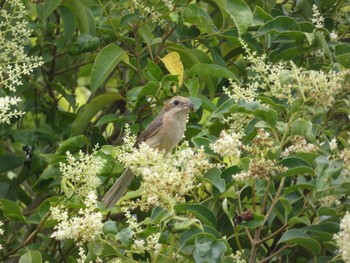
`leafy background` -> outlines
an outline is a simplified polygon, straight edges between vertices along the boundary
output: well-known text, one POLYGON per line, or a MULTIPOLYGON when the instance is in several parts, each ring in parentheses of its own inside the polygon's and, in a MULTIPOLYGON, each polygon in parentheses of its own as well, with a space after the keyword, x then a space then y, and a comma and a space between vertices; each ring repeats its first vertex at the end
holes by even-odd
MULTIPOLYGON (((77 262, 79 250, 72 240, 56 240, 50 237, 55 223, 50 217, 49 207, 57 203, 61 195, 61 175, 58 164, 66 160, 66 150, 76 154, 80 149, 88 153, 97 143, 101 146, 122 144, 126 124, 130 125, 131 131, 135 134, 144 129, 166 100, 175 94, 191 97, 198 107, 198 111, 190 116, 185 136, 193 149, 204 145, 211 162, 223 165, 209 170, 201 180, 205 190, 200 199, 189 195, 184 203, 176 204, 173 212, 157 206, 150 212, 132 211, 144 225, 143 239, 157 232, 162 233, 159 242, 166 248, 157 256, 149 252, 133 250, 125 218, 117 207, 111 215, 101 207, 105 221, 104 233, 99 238, 84 245, 89 262, 99 257, 104 262, 118 258, 125 262, 245 262, 342 262, 333 235, 339 231, 340 220, 349 208, 349 160, 342 159, 336 154, 349 146, 349 84, 346 75, 340 89, 329 107, 321 107, 314 101, 297 101, 289 103, 261 90, 260 102, 242 103, 228 96, 222 87, 230 87, 230 79, 242 86, 249 82, 251 61, 245 60, 243 42, 261 58, 265 55, 272 66, 282 61, 289 61, 306 70, 345 72, 350 65, 349 3, 344 0, 257 1, 253 0, 180 1, 136 1, 49 0, 45 1, 22 1, 28 11, 27 20, 32 31, 30 42, 25 48, 27 54, 41 56, 45 63, 25 78, 15 93, 23 99, 20 108, 27 113, 20 119, 12 118, 10 124, 0 124, 0 195, 2 228, 0 260, 6 262, 77 262), (227 118, 236 113, 248 114, 252 119, 245 127, 244 145, 251 145, 260 127, 275 135, 274 141, 282 150, 291 145, 293 136, 300 135, 319 148, 316 152, 304 152, 285 157, 280 155, 272 157, 289 170, 270 179, 234 180, 232 176, 247 168, 250 156, 242 157, 241 163, 221 158, 208 146, 216 141, 221 131, 228 128, 227 118), (313 4, 325 19, 323 26, 317 27, 314 22, 313 4), (31 145, 33 152, 31 160, 27 160, 22 146, 31 145), (171 52, 176 55, 167 67, 164 57, 171 52), (325 205, 318 201, 328 196, 334 201, 325 205), (333 137, 337 142, 336 149, 329 147, 333 137), (241 260, 232 255, 241 252, 241 260), (178 78, 177 73, 183 74, 183 81, 178 78), (337 34, 336 38, 331 37, 332 32, 337 34)), ((97 153, 107 162, 99 177, 104 184, 97 189, 101 197, 124 169, 113 157, 111 147, 97 153)), ((0 6, 6 10, 9 1, 2 0, 0 6)), ((3 89, 2 96, 10 91, 3 89)))

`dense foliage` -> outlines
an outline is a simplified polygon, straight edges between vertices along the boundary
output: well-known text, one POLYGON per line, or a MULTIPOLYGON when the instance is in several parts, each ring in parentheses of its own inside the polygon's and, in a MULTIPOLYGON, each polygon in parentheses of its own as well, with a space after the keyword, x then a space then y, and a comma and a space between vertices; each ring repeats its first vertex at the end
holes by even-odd
POLYGON ((205 0, 201 1, 171 0, 53 0, 39 1, 1 0, 0 9, 0 262, 117 262, 350 262, 350 217, 349 210, 350 176, 350 93, 349 82, 350 52, 350 6, 347 0, 300 0, 296 1, 268 0, 205 0), (184 140, 175 152, 166 156, 143 145, 138 150, 132 147, 135 138, 157 114, 165 101, 175 94, 190 97, 198 109, 189 116, 184 140), (99 200, 129 164, 137 176, 124 197, 112 210, 107 210, 99 200))

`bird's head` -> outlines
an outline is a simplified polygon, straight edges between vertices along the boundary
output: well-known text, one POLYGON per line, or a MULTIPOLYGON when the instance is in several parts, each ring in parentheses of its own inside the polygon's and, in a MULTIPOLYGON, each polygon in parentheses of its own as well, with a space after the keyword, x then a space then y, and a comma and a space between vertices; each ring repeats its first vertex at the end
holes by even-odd
POLYGON ((189 99, 185 97, 179 96, 173 96, 164 106, 164 110, 167 112, 171 111, 173 113, 182 113, 186 114, 190 111, 194 111, 195 110, 195 106, 193 102, 189 99))

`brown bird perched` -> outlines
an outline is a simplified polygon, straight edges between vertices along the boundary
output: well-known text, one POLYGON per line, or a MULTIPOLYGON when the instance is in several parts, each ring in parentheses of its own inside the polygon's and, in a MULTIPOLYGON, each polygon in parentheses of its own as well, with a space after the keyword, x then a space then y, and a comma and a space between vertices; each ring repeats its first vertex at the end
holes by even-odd
MULTIPOLYGON (((151 147, 163 150, 168 153, 176 146, 183 137, 186 126, 186 122, 189 111, 194 110, 195 106, 187 97, 175 96, 168 101, 164 106, 157 117, 153 120, 141 134, 136 141, 134 147, 138 147, 142 141, 151 147)), ((107 208, 112 208, 124 194, 126 189, 130 184, 134 176, 130 168, 128 167, 105 195, 102 200, 107 208)))

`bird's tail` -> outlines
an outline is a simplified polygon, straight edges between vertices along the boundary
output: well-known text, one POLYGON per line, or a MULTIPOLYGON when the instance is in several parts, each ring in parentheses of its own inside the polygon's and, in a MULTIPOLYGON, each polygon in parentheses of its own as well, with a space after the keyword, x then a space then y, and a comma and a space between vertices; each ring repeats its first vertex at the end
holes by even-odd
POLYGON ((133 179, 134 175, 129 167, 128 167, 108 191, 104 196, 102 199, 103 202, 107 208, 112 208, 119 200, 124 194, 127 188, 130 184, 133 179))

